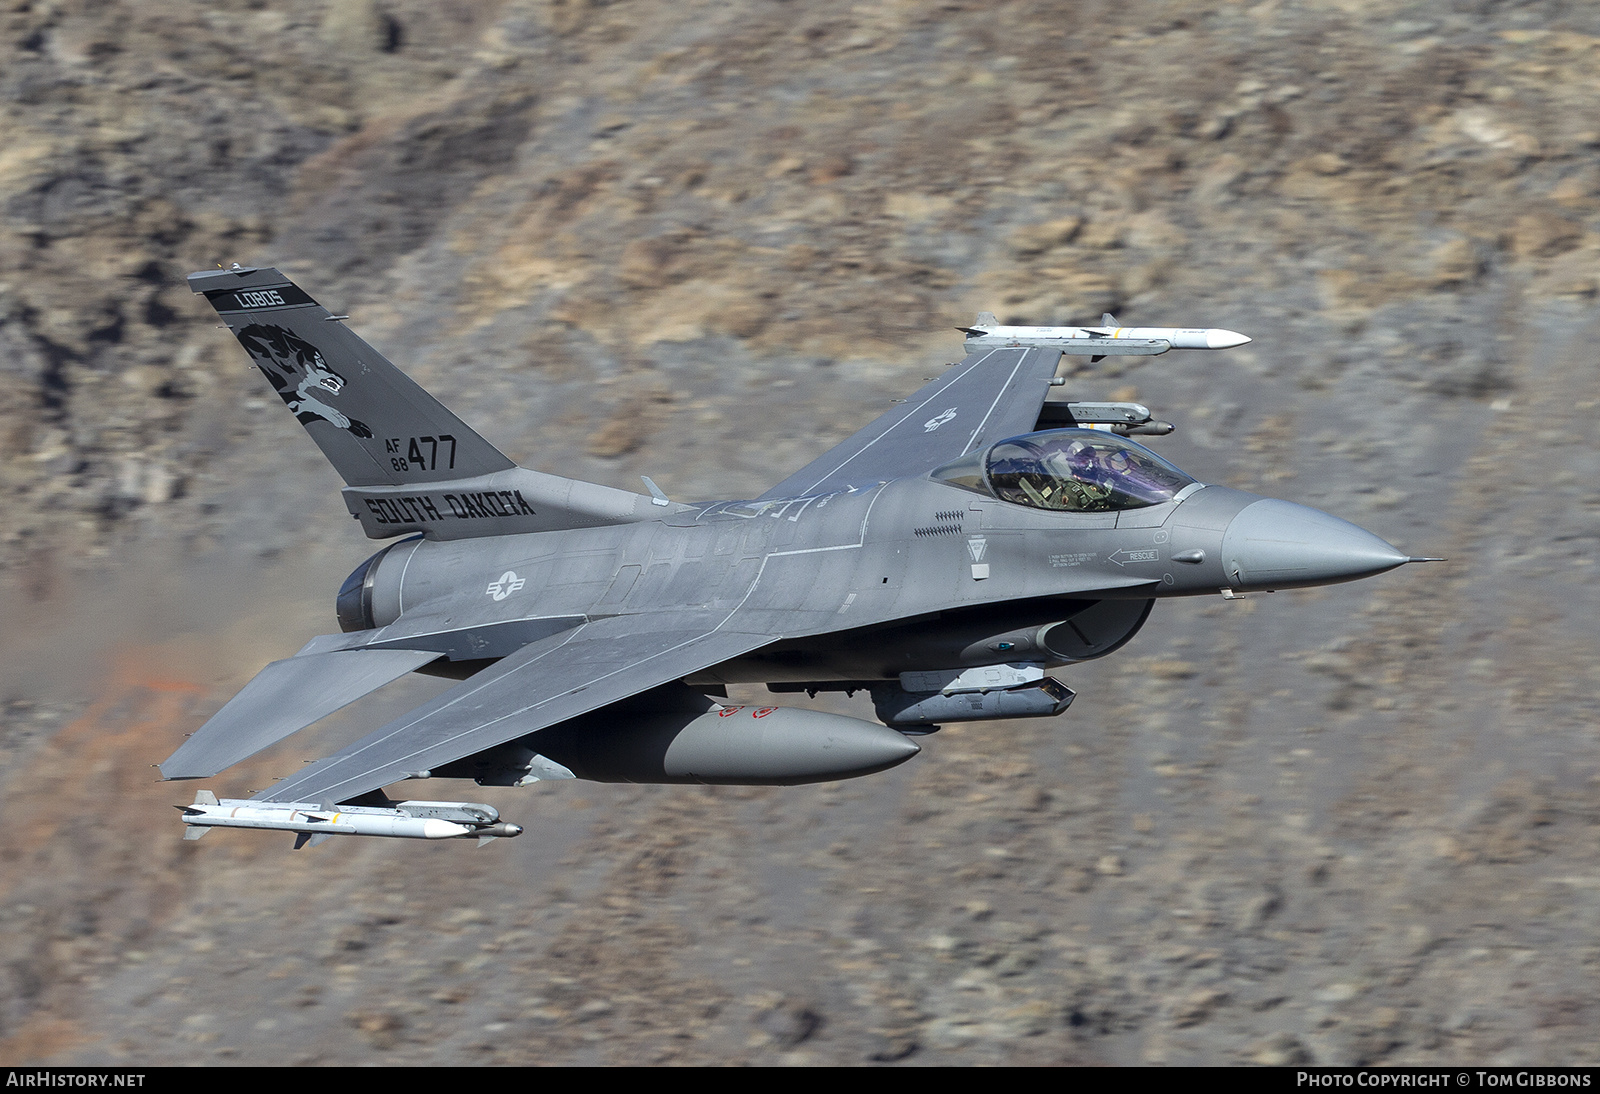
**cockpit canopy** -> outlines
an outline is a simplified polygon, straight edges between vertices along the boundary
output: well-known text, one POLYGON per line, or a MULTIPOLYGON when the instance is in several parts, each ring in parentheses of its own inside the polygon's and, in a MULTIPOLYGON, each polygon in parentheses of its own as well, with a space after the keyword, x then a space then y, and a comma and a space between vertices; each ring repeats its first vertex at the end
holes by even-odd
POLYGON ((1002 440, 987 449, 944 465, 932 472, 932 477, 1032 508, 1073 512, 1102 512, 1141 508, 1164 503, 1196 481, 1142 445, 1107 431, 1080 428, 1045 431, 1002 440))

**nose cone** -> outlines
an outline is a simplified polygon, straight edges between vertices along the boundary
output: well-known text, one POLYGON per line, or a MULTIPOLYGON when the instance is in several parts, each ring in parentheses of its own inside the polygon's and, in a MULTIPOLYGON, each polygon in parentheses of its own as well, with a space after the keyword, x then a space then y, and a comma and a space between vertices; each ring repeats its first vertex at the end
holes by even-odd
POLYGON ((1206 331, 1206 347, 1210 349, 1220 349, 1231 348, 1251 342, 1252 338, 1233 331, 1217 328, 1206 331))
POLYGON ((1235 583, 1234 588, 1277 589, 1324 585, 1353 580, 1384 572, 1407 562, 1410 558, 1388 543, 1356 525, 1311 508, 1279 500, 1264 499, 1246 506, 1229 524, 1223 536, 1222 559, 1227 578, 1235 583))

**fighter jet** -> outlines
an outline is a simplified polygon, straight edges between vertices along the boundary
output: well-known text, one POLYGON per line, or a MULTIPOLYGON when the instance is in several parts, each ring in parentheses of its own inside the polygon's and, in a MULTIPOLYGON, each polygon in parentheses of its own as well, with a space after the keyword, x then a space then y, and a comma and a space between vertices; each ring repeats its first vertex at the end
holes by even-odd
MULTIPOLYGON (((276 269, 237 266, 189 275, 344 480, 343 499, 369 538, 394 541, 356 567, 335 596, 340 633, 315 636, 296 654, 268 665, 159 767, 167 779, 206 779, 412 671, 461 681, 434 699, 245 801, 202 792, 182 809, 189 839, 221 826, 292 830, 298 846, 337 834, 488 840, 521 832, 491 807, 462 801, 392 801, 383 789, 410 780, 449 777, 499 787, 570 778, 617 782, 788 785, 870 775, 917 755, 917 739, 950 722, 1061 715, 1075 694, 1050 672, 1115 652, 1139 633, 1158 599, 1319 586, 1375 575, 1415 560, 1363 528, 1310 508, 1196 480, 1128 435, 1166 432, 1140 404, 1048 402, 1066 341, 1116 342, 1115 334, 1086 328, 1007 328, 998 345, 975 334, 965 358, 896 407, 753 500, 672 501, 646 478, 643 494, 520 468, 276 269), (773 693, 866 690, 879 723, 794 706, 727 703, 727 684, 765 683, 773 693)), ((1189 342, 1201 349, 1244 336, 1201 331, 1189 342)))

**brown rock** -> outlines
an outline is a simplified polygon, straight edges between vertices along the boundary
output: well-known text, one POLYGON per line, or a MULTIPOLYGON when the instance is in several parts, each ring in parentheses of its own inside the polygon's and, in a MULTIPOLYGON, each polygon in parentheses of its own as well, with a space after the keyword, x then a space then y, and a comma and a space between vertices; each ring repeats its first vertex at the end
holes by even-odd
POLYGON ((825 184, 851 174, 853 168, 853 161, 848 155, 841 153, 834 153, 824 157, 808 170, 808 180, 814 184, 825 184))
POLYGON ((391 1049, 398 1043, 400 1032, 407 1026, 403 1017, 391 1011, 384 1010, 355 1011, 348 1016, 349 1023, 357 1029, 365 1040, 374 1047, 380 1049, 391 1049))
POLYGON ((1314 1057, 1302 1042, 1291 1034, 1281 1031, 1258 1043, 1251 1052, 1250 1059, 1257 1064, 1270 1067, 1303 1066, 1314 1063, 1314 1057))
POLYGON ((714 326, 740 338, 753 338, 767 326, 772 314, 772 309, 768 301, 752 298, 733 300, 722 308, 713 318, 714 326))
POLYGON ((1600 186, 1600 180, 1592 169, 1586 169, 1576 174, 1569 176, 1552 188, 1549 194, 1551 200, 1564 207, 1582 212, 1592 207, 1594 191, 1600 186))
POLYGON ((820 1008, 811 1001, 803 1000, 786 1000, 778 1005, 765 1010, 756 1017, 755 1023, 758 1028, 783 1048, 792 1048, 810 1039, 822 1028, 824 1021, 820 1008))
POLYGON ((326 9, 319 30, 319 36, 326 42, 342 50, 371 53, 384 49, 389 44, 389 22, 374 0, 331 0, 326 9))
POLYGON ((1078 236, 1075 242, 1080 246, 1096 249, 1115 249, 1123 246, 1126 226, 1119 220, 1105 217, 1090 222, 1078 236))
POLYGON ((1306 167, 1318 175, 1331 176, 1343 173, 1348 167, 1347 162, 1339 155, 1329 152, 1323 152, 1309 157, 1306 163, 1306 167))
POLYGON ((585 447, 589 454, 604 458, 614 458, 636 450, 670 417, 675 398, 671 391, 647 381, 635 387, 615 409, 609 419, 589 437, 585 447))
POLYGON ((1565 253, 1550 264, 1545 283, 1545 291, 1553 296, 1593 297, 1600 289, 1600 265, 1592 248, 1581 248, 1565 253))
POLYGON ((1061 245, 1071 242, 1078 234, 1084 223, 1082 216, 1073 215, 1044 223, 1024 226, 1015 230, 1009 238, 1013 250, 1020 255, 1030 255, 1043 253, 1061 245))
POLYGON ((635 450, 642 444, 645 435, 636 414, 627 408, 623 408, 591 435, 585 447, 590 455, 605 458, 619 457, 635 450))
POLYGON ((1482 272, 1483 263, 1472 241, 1463 237, 1459 237, 1441 244, 1430 254, 1429 261, 1431 282, 1435 287, 1444 288, 1458 286, 1475 281, 1482 272))
POLYGON ((1581 225, 1550 210, 1538 210, 1521 215, 1515 221, 1509 241, 1510 250, 1519 258, 1552 257, 1574 249, 1582 241, 1583 229, 1581 225))
POLYGON ((662 237, 632 240, 624 247, 618 266, 618 277, 623 283, 632 287, 649 289, 662 288, 676 279, 669 276, 669 269, 679 249, 675 241, 662 237))
POLYGON ((1197 1025, 1209 1019, 1230 998, 1227 992, 1214 989, 1199 989, 1184 997, 1174 1008, 1172 1016, 1172 1024, 1179 1028, 1197 1025))

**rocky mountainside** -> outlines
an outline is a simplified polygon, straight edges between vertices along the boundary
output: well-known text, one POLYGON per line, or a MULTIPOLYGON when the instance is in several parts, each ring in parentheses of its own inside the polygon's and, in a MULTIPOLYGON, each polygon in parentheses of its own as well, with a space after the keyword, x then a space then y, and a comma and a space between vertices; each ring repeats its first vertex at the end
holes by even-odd
MULTIPOLYGON (((9 1063, 909 1062, 1595 1062, 1600 866, 1597 595, 1600 230, 1600 9, 1566 2, 983 3, 575 0, 243 0, 215 3, 5 0, 0 18, 0 474, 0 818, 0 1060, 9 1063), (789 790, 566 785, 479 792, 529 832, 489 847, 334 846, 288 855, 288 839, 230 831, 185 844, 170 807, 193 789, 155 784, 155 764, 262 665, 329 629, 337 580, 371 550, 337 501, 337 480, 182 276, 230 261, 281 267, 521 463, 631 489, 647 473, 676 498, 751 496, 853 431, 961 351, 952 327, 987 309, 1011 320, 1220 325, 1256 336, 1247 349, 1078 369, 1073 397, 1139 397, 1180 428, 1156 446, 1198 477, 1319 506, 1446 564, 1325 591, 1164 604, 1126 651, 1063 674, 1082 697, 1062 720, 948 727, 908 766, 858 782, 789 790)), ((246 790, 432 691, 422 680, 216 780, 222 793, 246 790)))

